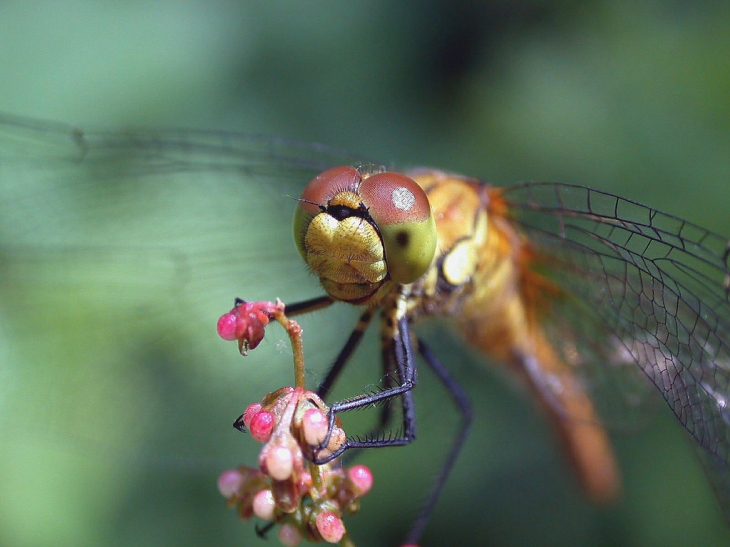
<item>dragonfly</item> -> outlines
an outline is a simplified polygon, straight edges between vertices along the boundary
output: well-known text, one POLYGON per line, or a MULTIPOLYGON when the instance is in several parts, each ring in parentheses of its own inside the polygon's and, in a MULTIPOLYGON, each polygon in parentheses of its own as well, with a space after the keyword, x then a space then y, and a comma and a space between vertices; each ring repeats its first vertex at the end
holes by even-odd
MULTIPOLYGON (((144 130, 84 131, 62 124, 4 116, 0 120, 0 332, 4 343, 2 404, 11 436, 27 434, 28 423, 48 436, 47 446, 62 454, 51 469, 100 447, 110 456, 108 465, 88 470, 95 479, 119 482, 135 461, 122 464, 114 456, 131 445, 148 447, 146 457, 195 475, 201 458, 236 449, 219 419, 241 402, 232 358, 214 338, 203 335, 233 295, 276 296, 295 303, 302 286, 310 287, 312 297, 286 307, 291 316, 346 302, 339 310, 360 307, 361 316, 319 387, 327 395, 377 312, 381 313, 383 388, 331 404, 333 414, 399 399, 402 427, 394 434, 349 440, 344 449, 405 444, 414 441, 416 362, 422 359, 440 378, 464 418, 440 473, 408 539, 417 541, 469 430, 469 401, 449 371, 447 360, 436 355, 414 325, 431 316, 447 316, 471 344, 522 380, 546 415, 588 496, 599 502, 615 498, 621 483, 604 424, 611 425, 627 408, 643 410, 648 386, 660 394, 695 443, 721 503, 730 499, 728 422, 730 317, 727 239, 675 217, 611 194, 568 184, 534 182, 499 188, 479 180, 432 170, 405 170, 384 203, 377 189, 363 197, 368 182, 393 172, 366 158, 324 146, 268 137, 209 131, 144 130), (334 264, 327 249, 335 235, 309 236, 312 224, 352 223, 375 234, 377 260, 353 258, 349 234, 334 264), (354 261, 379 264, 347 282, 326 273, 331 267, 347 276, 354 261), (290 240, 293 216, 298 250, 308 265, 280 251, 281 242, 290 240), (180 447, 175 459, 155 451, 161 436, 180 447), (304 186, 326 174, 343 175, 349 182, 304 186), (213 362, 231 372, 206 377, 201 362, 213 362), (210 398, 213 388, 226 395, 226 411, 210 398), (193 383, 200 401, 176 396, 193 383), (402 214, 414 208, 431 213, 414 219, 402 214), (321 279, 326 295, 312 281, 312 271, 321 279), (414 223, 428 229, 410 231, 414 223)), ((338 328, 327 328, 324 341, 307 352, 308 362, 330 362, 338 328)), ((247 367, 247 385, 271 380, 271 367, 247 367)), ((148 509, 158 511, 177 486, 163 484, 148 509)), ((388 423, 399 409, 384 404, 381 425, 388 423)), ((139 508, 125 507, 127 519, 110 523, 125 528, 139 508)))

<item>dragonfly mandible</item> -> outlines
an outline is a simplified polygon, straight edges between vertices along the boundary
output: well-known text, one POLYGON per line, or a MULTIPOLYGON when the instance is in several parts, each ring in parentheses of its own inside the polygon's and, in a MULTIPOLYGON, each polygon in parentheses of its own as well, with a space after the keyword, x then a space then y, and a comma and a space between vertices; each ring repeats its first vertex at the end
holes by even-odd
MULTIPOLYGON (((185 414, 185 402, 164 394, 171 380, 204 386, 193 371, 182 380, 154 359, 159 346, 198 336, 220 312, 220 303, 242 292, 286 297, 309 272, 295 271, 270 242, 290 240, 290 226, 271 221, 273 211, 334 212, 333 218, 370 224, 380 240, 388 240, 374 205, 329 204, 333 194, 296 201, 305 183, 330 168, 346 164, 359 168, 370 165, 369 159, 316 145, 232 133, 161 130, 84 132, 68 126, 5 116, 0 122, 0 239, 4 316, 14 316, 14 332, 45 342, 8 358, 10 385, 3 393, 5 400, 48 428, 105 444, 105 424, 114 423, 135 438, 149 439, 161 426, 147 426, 151 415, 125 403, 130 392, 148 389, 119 374, 121 359, 144 352, 143 372, 162 393, 145 393, 160 409, 159 422, 187 432, 202 417, 185 414), (47 361, 65 358, 85 365, 76 371, 63 361, 69 378, 46 374, 47 361), (27 394, 46 390, 51 395, 27 404, 27 394), (124 345, 147 331, 144 347, 124 345), (241 179, 256 182, 243 190, 241 179)), ((560 183, 526 183, 500 189, 477 180, 429 170, 406 171, 417 187, 408 187, 415 201, 420 188, 434 212, 436 256, 422 273, 389 278, 395 252, 386 245, 377 291, 352 298, 337 292, 336 299, 366 305, 358 326, 320 387, 327 393, 376 311, 383 309, 385 391, 333 405, 336 412, 402 395, 405 436, 375 439, 375 445, 409 443, 415 418, 411 390, 415 384, 416 353, 442 378, 463 412, 467 401, 448 369, 421 338, 411 338, 412 324, 431 314, 451 317, 469 341, 525 379, 549 417, 590 496, 599 500, 611 498, 619 488, 618 476, 601 421, 614 419, 614 404, 630 406, 642 397, 642 375, 654 385, 701 449, 722 502, 727 500, 729 345, 727 240, 697 226, 611 194, 560 183)), ((332 295, 287 307, 290 316, 332 303, 332 295)), ((467 431, 464 424, 438 481, 444 480, 467 431)), ((418 537, 438 493, 435 489, 410 538, 418 537)), ((213 340, 200 347, 221 358, 213 340)), ((308 353, 308 360, 328 358, 320 351, 308 353)), ((382 170, 376 167, 358 171, 375 177, 382 170)), ((395 233, 392 242, 411 240, 395 233)), ((346 447, 370 446, 352 441, 346 447)))

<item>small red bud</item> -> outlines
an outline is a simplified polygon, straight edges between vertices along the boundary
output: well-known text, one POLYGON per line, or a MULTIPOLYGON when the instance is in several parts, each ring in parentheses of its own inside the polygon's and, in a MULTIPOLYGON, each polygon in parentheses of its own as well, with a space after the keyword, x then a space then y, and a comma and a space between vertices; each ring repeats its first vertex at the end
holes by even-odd
POLYGON ((273 414, 267 411, 260 411, 253 416, 249 425, 249 430, 252 437, 259 442, 266 442, 270 437, 274 427, 275 418, 273 414))
POLYGON ((262 405, 259 403, 253 403, 247 407, 242 417, 244 424, 246 428, 250 429, 251 425, 251 421, 255 415, 261 411, 262 405))
POLYGON ((373 476, 369 468, 363 465, 355 465, 347 471, 347 475, 350 481, 360 494, 363 495, 369 492, 373 484, 373 476))
POLYGON ((220 337, 227 341, 233 341, 238 339, 237 325, 238 321, 235 314, 229 312, 220 317, 217 324, 217 332, 220 337))

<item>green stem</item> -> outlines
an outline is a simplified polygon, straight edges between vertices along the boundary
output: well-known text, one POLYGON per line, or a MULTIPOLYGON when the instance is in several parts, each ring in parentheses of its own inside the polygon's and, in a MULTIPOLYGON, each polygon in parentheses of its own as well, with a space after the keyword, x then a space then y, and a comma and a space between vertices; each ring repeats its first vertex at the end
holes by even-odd
POLYGON ((345 533, 343 537, 338 544, 339 546, 340 547, 356 547, 356 546, 354 542, 349 536, 349 534, 345 533))

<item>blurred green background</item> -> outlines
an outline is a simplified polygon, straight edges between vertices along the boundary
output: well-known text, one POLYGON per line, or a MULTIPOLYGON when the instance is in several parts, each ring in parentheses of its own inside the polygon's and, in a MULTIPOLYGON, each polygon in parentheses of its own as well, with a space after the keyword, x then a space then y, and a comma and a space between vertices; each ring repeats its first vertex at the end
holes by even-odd
MULTIPOLYGON (((165 126, 236 130, 322 142, 395 164, 436 166, 505 184, 524 179, 559 180, 608 190, 696 222, 724 235, 730 232, 730 7, 726 2, 531 1, 489 2, 307 2, 3 2, 0 6, 0 111, 94 127, 165 126)), ((229 466, 256 461, 253 441, 232 431, 229 424, 249 403, 282 384, 288 359, 280 343, 270 344, 252 361, 241 361, 234 348, 190 328, 157 338, 146 325, 117 327, 111 318, 100 327, 97 313, 85 312, 83 297, 59 320, 48 322, 30 306, 40 303, 17 287, 13 303, 27 306, 21 315, 2 309, 0 324, 0 546, 70 545, 262 545, 250 524, 240 524, 215 491, 216 474, 229 466), (174 424, 172 435, 158 416, 173 416, 200 416, 198 421, 174 424), (94 367, 100 353, 119 351, 99 369, 94 367), (277 363, 262 373, 257 363, 277 363), (56 398, 61 412, 49 416, 56 398)), ((625 478, 625 496, 615 508, 597 509, 584 502, 544 425, 525 396, 461 348, 457 336, 447 336, 437 349, 471 393, 477 417, 474 431, 425 534, 421 545, 727 545, 730 539, 688 440, 668 408, 660 407, 647 431, 615 438, 625 478)), ((397 545, 426 493, 456 418, 440 389, 425 371, 418 388, 419 440, 411 447, 362 455, 378 481, 360 514, 347 522, 358 545, 397 545)), ((322 369, 348 332, 341 327, 353 314, 339 309, 302 320, 309 364, 322 369)), ((274 295, 265 278, 242 279, 250 296, 294 298, 317 294, 316 284, 277 283, 274 295)), ((364 366, 374 354, 366 352, 340 392, 349 395, 378 380, 376 366, 364 366)), ((143 307, 129 287, 120 290, 120 309, 143 307)), ((210 310, 224 311, 231 301, 207 303, 210 310)), ((290 240, 270 242, 293 253, 290 240)), ((206 309, 204 326, 218 317, 206 309)))

